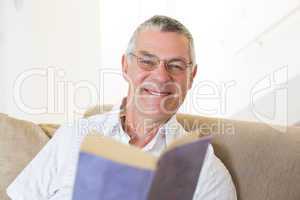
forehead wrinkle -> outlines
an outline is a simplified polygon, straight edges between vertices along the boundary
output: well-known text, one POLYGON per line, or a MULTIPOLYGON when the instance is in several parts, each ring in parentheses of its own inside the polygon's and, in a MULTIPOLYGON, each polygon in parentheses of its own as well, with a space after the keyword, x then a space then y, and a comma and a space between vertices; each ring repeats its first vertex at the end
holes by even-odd
MULTIPOLYGON (((156 55, 151 53, 145 50, 141 50, 137 51, 138 53, 143 55, 144 56, 157 58, 161 59, 156 55)), ((182 56, 175 56, 177 57, 173 57, 166 59, 169 61, 182 61, 186 62, 189 60, 182 56)))
MULTIPOLYGON (((153 50, 166 51, 170 48, 172 49, 176 49, 182 53, 187 54, 188 57, 189 55, 189 46, 188 39, 186 38, 182 35, 177 33, 171 32, 164 32, 152 30, 145 30, 143 31, 138 33, 136 37, 135 43, 135 47, 136 51, 138 49, 147 51, 148 50, 153 50)), ((149 51, 147 52, 150 53, 149 51)))
POLYGON ((141 50, 137 51, 138 53, 144 55, 144 56, 153 57, 158 57, 156 55, 149 52, 145 50, 141 50))

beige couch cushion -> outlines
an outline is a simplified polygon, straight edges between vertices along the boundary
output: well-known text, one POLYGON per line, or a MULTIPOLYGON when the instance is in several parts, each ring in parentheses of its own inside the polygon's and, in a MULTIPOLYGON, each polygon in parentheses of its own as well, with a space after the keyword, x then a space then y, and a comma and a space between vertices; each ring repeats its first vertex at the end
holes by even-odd
POLYGON ((32 123, 20 120, 15 119, 8 116, 0 113, 0 178, 1 176, 0 185, 0 199, 3 200, 9 199, 6 195, 6 188, 26 165, 37 153, 45 144, 48 140, 48 137, 44 133, 40 127, 32 123))
POLYGON ((47 137, 52 138, 55 132, 60 126, 61 125, 55 124, 47 124, 43 123, 45 124, 39 124, 39 126, 44 132, 47 136, 47 137))
MULTIPOLYGON (((178 114, 176 119, 189 131, 198 129, 204 134, 214 134, 213 144, 216 154, 224 163, 229 170, 236 185, 239 200, 300 200, 300 128, 289 127, 286 132, 281 132, 265 124, 211 118, 188 115, 178 114)), ((7 180, 0 182, 0 200, 5 199, 2 193, 2 188, 6 187, 5 183, 10 182, 13 178, 26 164, 47 140, 40 128, 31 123, 13 119, 6 116, 0 115, 0 159, 4 158, 4 162, 0 160, 0 176, 7 180), (14 166, 12 169, 8 166, 14 166)), ((86 112, 85 117, 108 111, 112 108, 109 104, 103 107, 96 107, 91 109, 86 112)), ((40 126, 51 136, 54 132, 57 126, 48 125, 40 126)))
MULTIPOLYGON (((300 200, 300 128, 290 127, 285 132, 281 132, 265 124, 212 118, 188 115, 178 114, 177 119, 183 125, 187 131, 198 129, 203 134, 214 134, 213 144, 216 155, 222 160, 230 172, 237 188, 238 200, 300 200)), ((109 104, 101 107, 97 106, 87 111, 85 117, 108 111, 112 108, 109 104)))
POLYGON ((196 116, 183 115, 179 115, 178 120, 188 128, 200 128, 205 134, 210 133, 214 134, 213 144, 216 155, 222 160, 230 172, 237 188, 238 198, 240 200, 296 200, 300 200, 300 128, 290 127, 285 132, 280 132, 278 127, 275 129, 266 124, 219 119, 208 118, 196 116))

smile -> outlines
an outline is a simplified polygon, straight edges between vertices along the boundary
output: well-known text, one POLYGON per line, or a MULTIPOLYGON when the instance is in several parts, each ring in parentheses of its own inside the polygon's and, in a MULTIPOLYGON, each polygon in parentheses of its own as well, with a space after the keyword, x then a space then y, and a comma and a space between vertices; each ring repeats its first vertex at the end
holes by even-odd
POLYGON ((161 91, 156 91, 148 89, 145 88, 144 90, 148 93, 155 96, 167 96, 171 94, 171 92, 161 91))

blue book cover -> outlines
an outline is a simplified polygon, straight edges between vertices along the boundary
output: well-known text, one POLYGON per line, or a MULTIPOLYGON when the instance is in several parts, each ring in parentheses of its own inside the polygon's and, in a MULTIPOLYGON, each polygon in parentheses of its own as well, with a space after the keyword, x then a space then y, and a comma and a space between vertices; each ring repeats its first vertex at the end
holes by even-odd
POLYGON ((75 182, 73 190, 73 200, 147 200, 175 200, 180 199, 191 200, 194 193, 205 156, 207 148, 210 142, 211 137, 198 138, 198 135, 192 134, 185 136, 177 140, 158 158, 144 152, 136 147, 120 143, 111 138, 105 137, 98 134, 91 134, 86 137, 82 144, 77 169, 75 182))

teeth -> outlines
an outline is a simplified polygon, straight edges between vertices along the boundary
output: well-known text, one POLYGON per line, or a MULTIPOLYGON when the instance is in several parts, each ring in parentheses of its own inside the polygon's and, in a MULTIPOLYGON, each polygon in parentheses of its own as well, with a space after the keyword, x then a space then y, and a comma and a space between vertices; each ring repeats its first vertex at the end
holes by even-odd
POLYGON ((163 96, 164 94, 156 92, 150 91, 151 94, 158 96, 163 96))
POLYGON ((147 90, 150 94, 158 96, 164 96, 169 94, 166 92, 157 92, 149 90, 147 90))

